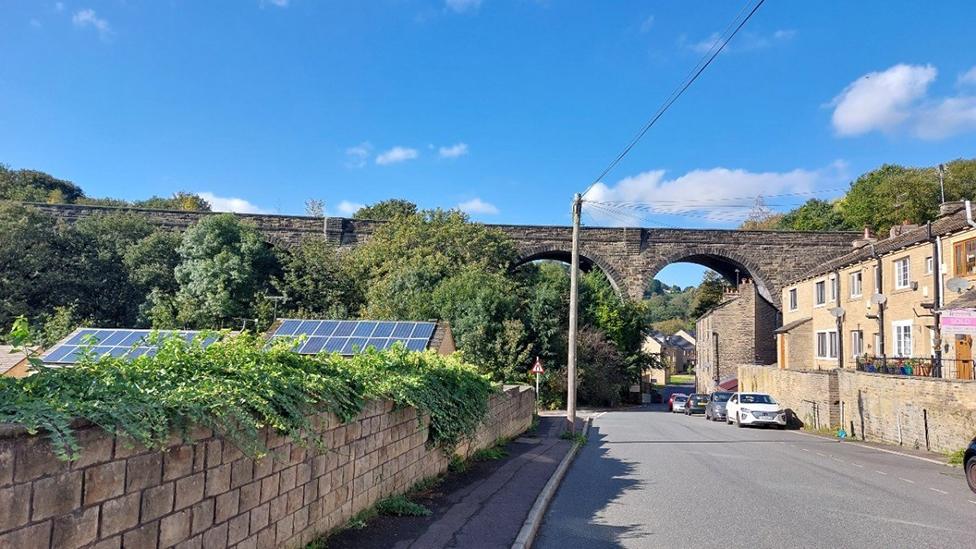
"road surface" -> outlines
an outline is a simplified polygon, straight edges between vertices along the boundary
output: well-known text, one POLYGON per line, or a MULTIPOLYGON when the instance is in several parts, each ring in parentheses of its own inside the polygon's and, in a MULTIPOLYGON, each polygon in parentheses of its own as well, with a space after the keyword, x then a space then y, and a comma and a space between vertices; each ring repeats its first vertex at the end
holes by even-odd
POLYGON ((608 413, 595 418, 589 440, 575 460, 546 515, 534 549, 682 547, 709 548, 859 547, 976 547, 976 495, 968 490, 961 470, 856 445, 789 431, 737 427, 679 414, 666 413, 661 405, 608 413))

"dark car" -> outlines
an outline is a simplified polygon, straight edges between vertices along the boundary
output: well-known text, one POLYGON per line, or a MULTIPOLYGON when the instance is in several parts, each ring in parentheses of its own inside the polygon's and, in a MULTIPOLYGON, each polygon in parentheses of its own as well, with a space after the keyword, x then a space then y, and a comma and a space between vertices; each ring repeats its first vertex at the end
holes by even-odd
POLYGON ((705 413, 706 407, 709 401, 708 395, 700 393, 695 393, 690 396, 685 406, 684 411, 685 415, 692 415, 698 413, 705 413))
POLYGON ((964 468, 968 485, 973 492, 976 492, 976 439, 973 439, 970 443, 964 454, 964 468))
POLYGON ((731 392, 716 392, 712 394, 705 411, 705 419, 713 421, 722 421, 726 420, 726 404, 733 393, 731 392))

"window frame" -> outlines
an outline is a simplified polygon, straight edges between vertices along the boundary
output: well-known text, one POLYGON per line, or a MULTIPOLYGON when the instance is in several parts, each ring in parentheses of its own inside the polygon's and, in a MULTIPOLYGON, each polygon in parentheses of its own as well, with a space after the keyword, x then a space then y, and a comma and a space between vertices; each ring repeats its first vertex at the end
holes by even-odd
POLYGON ((865 353, 864 348, 864 338, 863 329, 850 330, 851 338, 851 355, 853 358, 857 358, 865 353))
POLYGON ((891 322, 893 339, 893 356, 900 358, 911 358, 913 351, 913 336, 912 332, 913 324, 913 320, 900 320, 891 322), (907 340, 907 349, 905 348, 907 340))
POLYGON ((826 285, 826 279, 820 280, 814 283, 814 301, 815 307, 823 307, 826 303, 827 292, 826 285))
POLYGON ((839 287, 838 280, 836 276, 828 276, 829 286, 829 301, 835 304, 838 300, 839 294, 839 287))
POLYGON ((863 270, 858 270, 850 273, 850 298, 863 297, 863 270))
POLYGON ((953 267, 952 271, 955 276, 971 276, 976 275, 976 237, 953 243, 953 267), (970 257, 973 257, 973 262, 968 261, 970 257), (967 252, 971 250, 972 254, 967 252))
POLYGON ((819 330, 815 332, 815 358, 819 360, 834 360, 838 358, 838 342, 836 330, 819 330), (823 336, 823 347, 827 354, 821 354, 821 336, 823 336))
POLYGON ((927 256, 925 259, 925 266, 924 268, 925 274, 932 274, 934 271, 934 258, 931 256, 927 256))
POLYGON ((798 293, 797 288, 790 288, 788 291, 788 296, 790 311, 796 311, 798 308, 798 293))
POLYGON ((910 257, 906 256, 893 261, 894 275, 895 290, 907 289, 911 287, 911 274, 910 257), (901 266, 905 266, 903 272, 901 266))

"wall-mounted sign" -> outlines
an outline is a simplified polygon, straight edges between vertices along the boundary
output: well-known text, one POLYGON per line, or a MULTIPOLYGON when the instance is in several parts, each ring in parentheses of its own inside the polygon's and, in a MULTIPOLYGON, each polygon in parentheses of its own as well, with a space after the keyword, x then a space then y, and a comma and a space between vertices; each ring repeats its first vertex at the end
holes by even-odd
POLYGON ((950 335, 954 334, 969 335, 976 335, 976 310, 972 309, 952 309, 941 312, 941 329, 943 334, 950 335))

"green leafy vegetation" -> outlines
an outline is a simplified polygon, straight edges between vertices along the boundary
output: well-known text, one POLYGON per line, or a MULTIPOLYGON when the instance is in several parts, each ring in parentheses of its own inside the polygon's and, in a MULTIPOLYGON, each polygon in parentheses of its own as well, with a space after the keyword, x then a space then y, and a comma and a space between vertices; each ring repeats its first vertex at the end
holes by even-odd
POLYGON ((573 432, 565 431, 560 437, 561 439, 568 440, 572 441, 572 442, 581 446, 586 444, 588 439, 584 433, 580 432, 573 432))
POLYGON ((409 499, 406 495, 395 495, 379 501, 376 505, 376 510, 380 515, 391 516, 402 516, 423 517, 431 515, 430 509, 409 499))
POLYGON ((953 452, 946 453, 946 460, 949 465, 960 466, 963 464, 965 455, 965 449, 959 449, 953 452))
MULTIPOLYGON (((221 434, 251 456, 264 453, 259 431, 266 427, 285 433, 299 443, 319 446, 321 441, 303 435, 314 430, 309 418, 313 412, 330 411, 344 421, 354 418, 368 399, 387 399, 430 415, 430 443, 449 449, 473 433, 486 415, 491 384, 473 368, 456 358, 395 348, 384 352, 369 351, 348 360, 336 355, 305 356, 292 353, 284 343, 267 349, 265 340, 247 334, 223 339, 205 349, 198 341, 188 344, 176 337, 162 340, 156 357, 85 359, 72 368, 44 368, 24 379, 0 378, 0 422, 22 423, 31 433, 47 431, 60 458, 75 458, 79 449, 70 422, 79 417, 150 448, 163 448, 172 432, 186 433, 192 425, 201 425, 221 434)), ((18 341, 27 341, 19 331, 18 341)))

